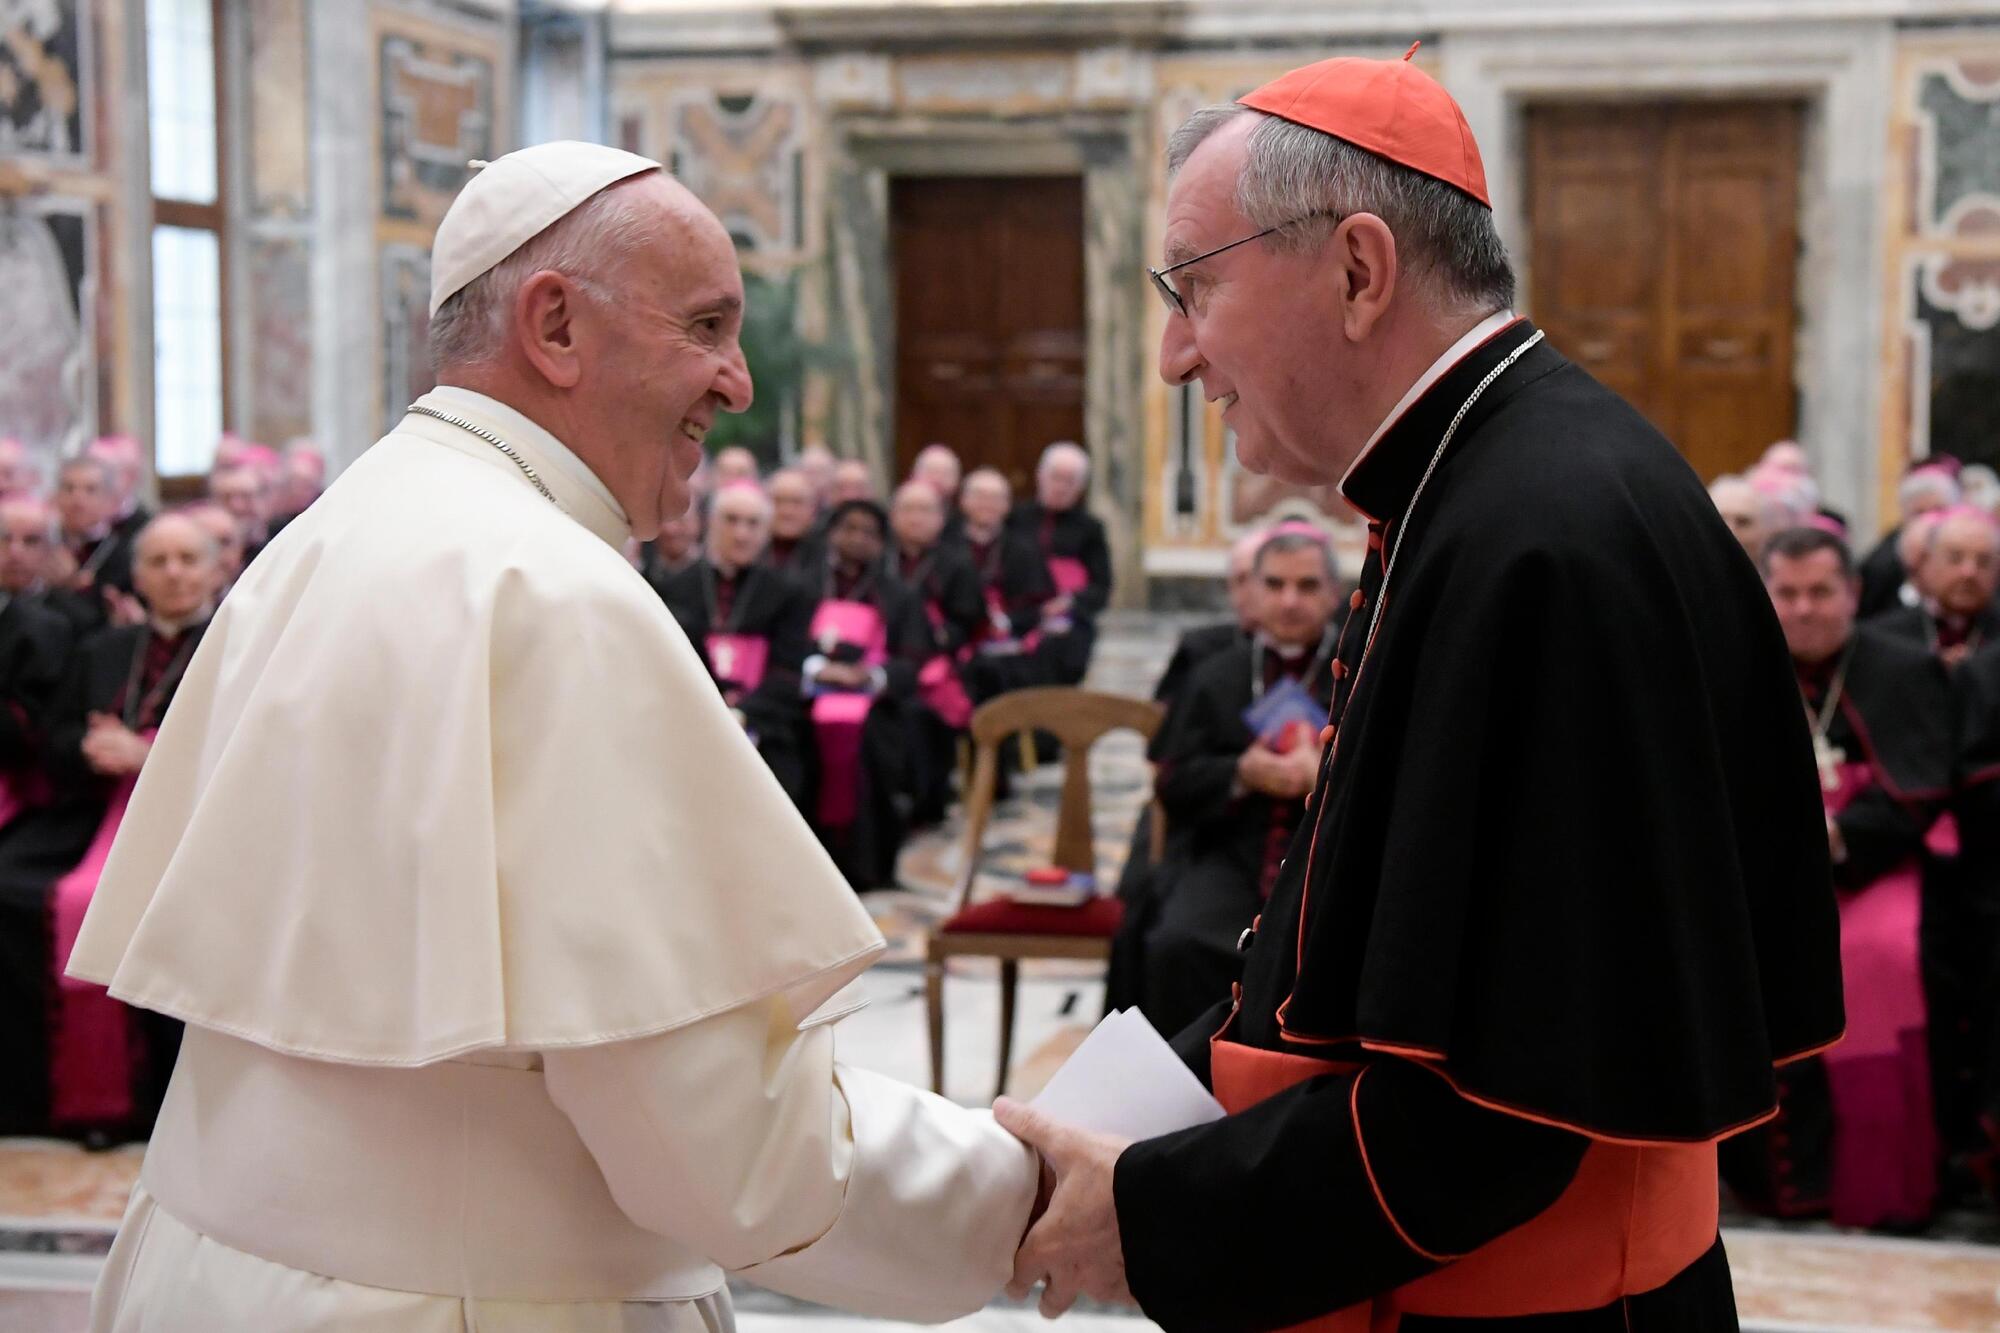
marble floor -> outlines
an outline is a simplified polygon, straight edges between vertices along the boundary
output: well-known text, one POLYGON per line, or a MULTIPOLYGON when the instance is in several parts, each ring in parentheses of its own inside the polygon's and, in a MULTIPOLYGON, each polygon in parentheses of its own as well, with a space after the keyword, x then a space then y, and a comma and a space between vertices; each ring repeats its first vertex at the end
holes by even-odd
MULTIPOLYGON (((1725 1227, 1744 1327, 1774 1333, 1906 1333, 2000 1329, 2000 1244, 1843 1234, 1826 1227, 1775 1229, 1746 1224, 1725 1227)), ((141 1160, 136 1149, 89 1155, 69 1145, 34 1140, 0 1140, 0 1333, 76 1333, 84 1327, 87 1292, 141 1160)), ((868 895, 868 905, 892 943, 889 957, 865 978, 871 1004, 839 1028, 842 1058, 912 1082, 929 1082, 922 999, 921 941, 924 927, 948 913, 963 852, 956 827, 949 825, 914 838, 900 867, 901 888, 868 895)), ((1009 1092, 1031 1096, 1088 1031, 1102 1007, 1102 978, 1093 966, 1049 963, 1024 966, 1009 1092)), ((954 966, 946 982, 946 1093, 969 1106, 990 1102, 996 1079, 999 1006, 993 966, 970 962, 954 966)), ((1114 876, 1147 785, 1142 749, 1134 737, 1113 737, 1091 758, 1102 878, 1114 876)), ((1002 880, 1045 858, 1057 797, 1058 773, 1047 767, 1021 784, 989 829, 987 871, 1002 880)), ((1120 619, 1101 642, 1092 682, 1099 688, 1144 695, 1171 644, 1176 625, 1157 616, 1120 619)), ((738 1291, 739 1326, 747 1333, 888 1333, 898 1325, 851 1318, 744 1287, 738 1291)), ((1009 1333, 1042 1323, 1031 1307, 1003 1304, 947 1327, 960 1333, 1009 1333)), ((1076 1312, 1063 1322, 1076 1333, 1141 1333, 1154 1326, 1134 1314, 1102 1309, 1076 1312)), ((2000 1222, 1976 1216, 1948 1227, 1954 1236, 2000 1237, 2000 1222)))

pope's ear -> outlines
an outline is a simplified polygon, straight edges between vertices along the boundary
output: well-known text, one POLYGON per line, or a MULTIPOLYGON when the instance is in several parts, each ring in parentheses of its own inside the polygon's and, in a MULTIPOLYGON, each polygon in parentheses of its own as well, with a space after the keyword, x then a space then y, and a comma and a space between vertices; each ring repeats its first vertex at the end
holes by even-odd
POLYGON ((575 387, 581 377, 576 331, 580 294, 571 279, 552 270, 541 270, 530 276, 521 286, 514 302, 513 325, 514 337, 528 361, 554 387, 566 389, 575 387))

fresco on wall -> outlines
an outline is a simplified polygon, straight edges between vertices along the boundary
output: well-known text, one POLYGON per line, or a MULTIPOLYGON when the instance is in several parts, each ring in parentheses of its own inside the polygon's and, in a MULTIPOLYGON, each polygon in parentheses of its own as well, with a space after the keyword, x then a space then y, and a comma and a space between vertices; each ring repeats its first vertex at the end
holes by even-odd
POLYGON ((88 99, 85 31, 89 11, 81 0, 0 0, 0 156, 35 156, 65 165, 82 165, 89 157, 87 114, 88 99))
POLYGON ((800 99, 768 94, 699 90, 677 98, 671 105, 668 122, 672 133, 668 164, 670 170, 721 218, 743 252, 764 256, 794 254, 802 248, 804 228, 805 109, 800 99))
POLYGON ((2000 41, 1967 38, 1941 47, 1913 43, 1902 61, 1895 135, 1906 191, 1889 245, 1900 313, 1892 362, 1891 413, 1884 441, 1885 490, 1910 459, 1940 453, 2000 466, 2000 41))
POLYGON ((1922 74, 1916 99, 1920 113, 1919 201, 1923 211, 1919 230, 1928 235, 1947 236, 2000 235, 2000 61, 1963 60, 1922 74))
POLYGON ((1917 393, 1917 425, 1929 453, 1947 453, 1965 461, 2000 466, 2000 254, 1984 259, 1935 257, 1922 261, 1911 287, 1910 316, 1915 365, 1912 381, 1917 393))
POLYGON ((253 337, 250 347, 252 394, 250 432, 253 438, 280 442, 312 433, 312 361, 310 271, 311 252, 307 241, 294 237, 255 237, 247 245, 253 337))
POLYGON ((385 432, 401 420, 409 403, 436 385, 428 354, 430 266, 427 248, 400 244, 384 245, 381 256, 382 366, 383 397, 381 414, 385 432))
POLYGON ((305 0, 261 0, 248 8, 245 19, 249 52, 249 117, 251 206, 258 216, 304 217, 310 206, 310 89, 305 0))
POLYGON ((95 432, 93 293, 94 218, 90 204, 44 197, 27 205, 0 201, 0 433, 22 439, 39 458, 51 459, 80 446, 95 432))
POLYGON ((386 31, 380 37, 381 209, 383 219, 435 227, 470 172, 468 161, 493 157, 493 62, 487 55, 398 31, 386 31))

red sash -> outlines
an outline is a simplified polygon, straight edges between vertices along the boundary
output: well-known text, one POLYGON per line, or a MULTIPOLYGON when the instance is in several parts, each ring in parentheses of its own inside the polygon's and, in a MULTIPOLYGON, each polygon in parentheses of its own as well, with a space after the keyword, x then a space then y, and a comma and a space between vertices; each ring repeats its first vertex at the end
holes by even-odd
MULTIPOLYGON (((820 767, 816 813, 821 828, 840 829, 852 824, 858 814, 862 728, 874 701, 867 693, 835 691, 818 695, 811 703, 820 767)), ((829 599, 820 603, 811 624, 811 636, 823 651, 841 643, 861 645, 863 664, 876 667, 887 659, 886 628, 878 608, 866 603, 829 599)))
MULTIPOLYGON (((1590 1145, 1569 1188, 1542 1214, 1434 1272, 1372 1299, 1297 1326, 1312 1333, 1393 1333, 1404 1314, 1446 1317, 1504 1317, 1589 1310, 1662 1286, 1706 1253, 1719 1235, 1716 1155, 1713 1143, 1634 1146, 1597 1140, 1590 1145)), ((1227 1039, 1227 1028, 1211 1040, 1212 1085, 1216 1097, 1231 1115, 1317 1075, 1354 1072, 1362 1066, 1249 1047, 1227 1039)), ((1385 1214, 1401 1230, 1378 1193, 1385 1214)))
POLYGON ((57 882, 53 898, 54 934, 52 956, 55 984, 50 1057, 51 1119, 58 1125, 114 1124, 130 1118, 133 1112, 126 1007, 98 984, 66 976, 66 967, 134 788, 136 777, 119 779, 97 832, 79 864, 57 882))
POLYGON ((769 649, 768 641, 764 636, 724 633, 712 633, 706 637, 706 653, 711 670, 731 702, 758 689, 766 671, 769 649))

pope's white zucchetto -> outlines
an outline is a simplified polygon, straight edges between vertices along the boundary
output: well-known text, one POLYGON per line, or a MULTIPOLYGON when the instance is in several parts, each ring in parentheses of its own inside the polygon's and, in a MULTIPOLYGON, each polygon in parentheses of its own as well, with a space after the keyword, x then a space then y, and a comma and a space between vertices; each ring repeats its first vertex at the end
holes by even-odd
POLYGON ((434 317, 444 301, 493 268, 521 246, 601 190, 633 176, 661 169, 661 163, 619 149, 577 141, 557 141, 517 150, 478 167, 452 203, 438 227, 432 246, 430 313, 434 317))

